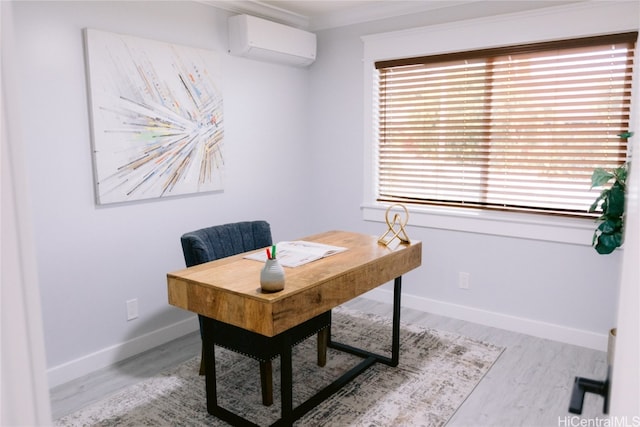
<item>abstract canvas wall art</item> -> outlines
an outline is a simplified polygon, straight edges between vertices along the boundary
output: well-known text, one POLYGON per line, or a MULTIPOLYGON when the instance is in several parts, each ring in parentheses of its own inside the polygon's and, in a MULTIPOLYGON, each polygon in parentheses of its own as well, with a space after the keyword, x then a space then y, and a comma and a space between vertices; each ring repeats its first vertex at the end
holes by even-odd
POLYGON ((223 190, 224 159, 223 100, 220 88, 221 74, 218 54, 212 51, 90 29, 85 29, 87 67, 91 115, 94 170, 97 204, 107 204, 217 190, 223 190))

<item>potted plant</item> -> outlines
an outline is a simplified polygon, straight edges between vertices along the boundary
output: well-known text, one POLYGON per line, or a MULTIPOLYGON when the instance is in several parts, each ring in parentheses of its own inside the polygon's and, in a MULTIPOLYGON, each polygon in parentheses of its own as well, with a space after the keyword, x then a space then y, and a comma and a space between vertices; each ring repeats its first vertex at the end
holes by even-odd
MULTIPOLYGON (((599 254, 610 254, 618 247, 622 245, 623 241, 625 206, 626 182, 629 164, 626 163, 613 170, 607 170, 600 168, 595 169, 591 178, 592 183, 591 188, 598 187, 605 187, 597 198, 589 208, 589 212, 594 212, 599 209, 603 212, 597 219, 599 224, 593 234, 592 245, 599 254), (613 182, 609 187, 608 184, 613 178, 613 182)), ((634 134, 631 132, 626 132, 619 135, 622 138, 628 138, 634 134)))

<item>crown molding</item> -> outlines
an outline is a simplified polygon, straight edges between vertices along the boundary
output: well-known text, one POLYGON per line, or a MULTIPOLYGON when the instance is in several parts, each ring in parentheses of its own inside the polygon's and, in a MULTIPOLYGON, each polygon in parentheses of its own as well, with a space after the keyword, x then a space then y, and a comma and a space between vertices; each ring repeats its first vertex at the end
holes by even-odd
POLYGON ((197 0, 197 2, 231 12, 241 14, 246 14, 302 29, 308 30, 310 27, 310 17, 289 11, 285 9, 255 0, 197 0))
POLYGON ((400 0, 398 1, 387 1, 371 2, 335 12, 323 14, 311 17, 310 30, 321 30, 368 22, 418 13, 480 2, 484 0, 444 0, 428 1, 400 0))

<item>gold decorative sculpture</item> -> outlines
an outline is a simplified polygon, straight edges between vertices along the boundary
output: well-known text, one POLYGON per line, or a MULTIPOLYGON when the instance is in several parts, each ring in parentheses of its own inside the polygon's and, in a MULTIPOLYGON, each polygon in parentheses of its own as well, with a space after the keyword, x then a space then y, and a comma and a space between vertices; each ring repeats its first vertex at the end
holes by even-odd
POLYGON ((404 226, 408 223, 409 215, 407 208, 401 204, 395 204, 388 207, 385 214, 385 219, 389 229, 378 239, 378 242, 387 246, 394 240, 397 238, 403 244, 409 244, 410 240, 404 228, 404 226), (390 216, 391 210, 396 207, 401 207, 404 211, 404 221, 401 217, 400 213, 395 213, 392 220, 390 220, 390 216))

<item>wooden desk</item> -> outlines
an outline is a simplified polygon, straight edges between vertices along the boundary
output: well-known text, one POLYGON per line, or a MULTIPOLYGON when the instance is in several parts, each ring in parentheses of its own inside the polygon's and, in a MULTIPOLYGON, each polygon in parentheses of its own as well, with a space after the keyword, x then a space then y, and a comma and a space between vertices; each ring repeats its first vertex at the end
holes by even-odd
MULTIPOLYGON (((378 362, 397 367, 399 356, 399 331, 401 275, 421 265, 421 241, 389 248, 376 242, 378 237, 343 231, 330 231, 301 239, 349 248, 348 250, 295 268, 285 268, 286 280, 284 290, 274 293, 264 293, 260 290, 259 275, 264 263, 246 259, 240 254, 167 274, 169 304, 275 339, 280 348, 282 384, 282 417, 276 425, 289 425, 371 365, 378 362), (376 355, 342 344, 330 341, 328 346, 362 356, 364 361, 296 409, 292 408, 291 387, 291 343, 287 331, 331 309, 394 279, 394 314, 392 332, 392 358, 376 355)), ((253 425, 249 422, 218 406, 215 397, 215 363, 209 372, 209 363, 204 363, 207 370, 207 402, 209 412, 237 425, 253 425)), ((203 340, 207 341, 207 330, 203 327, 203 340)), ((205 357, 213 357, 205 345, 205 357)))

